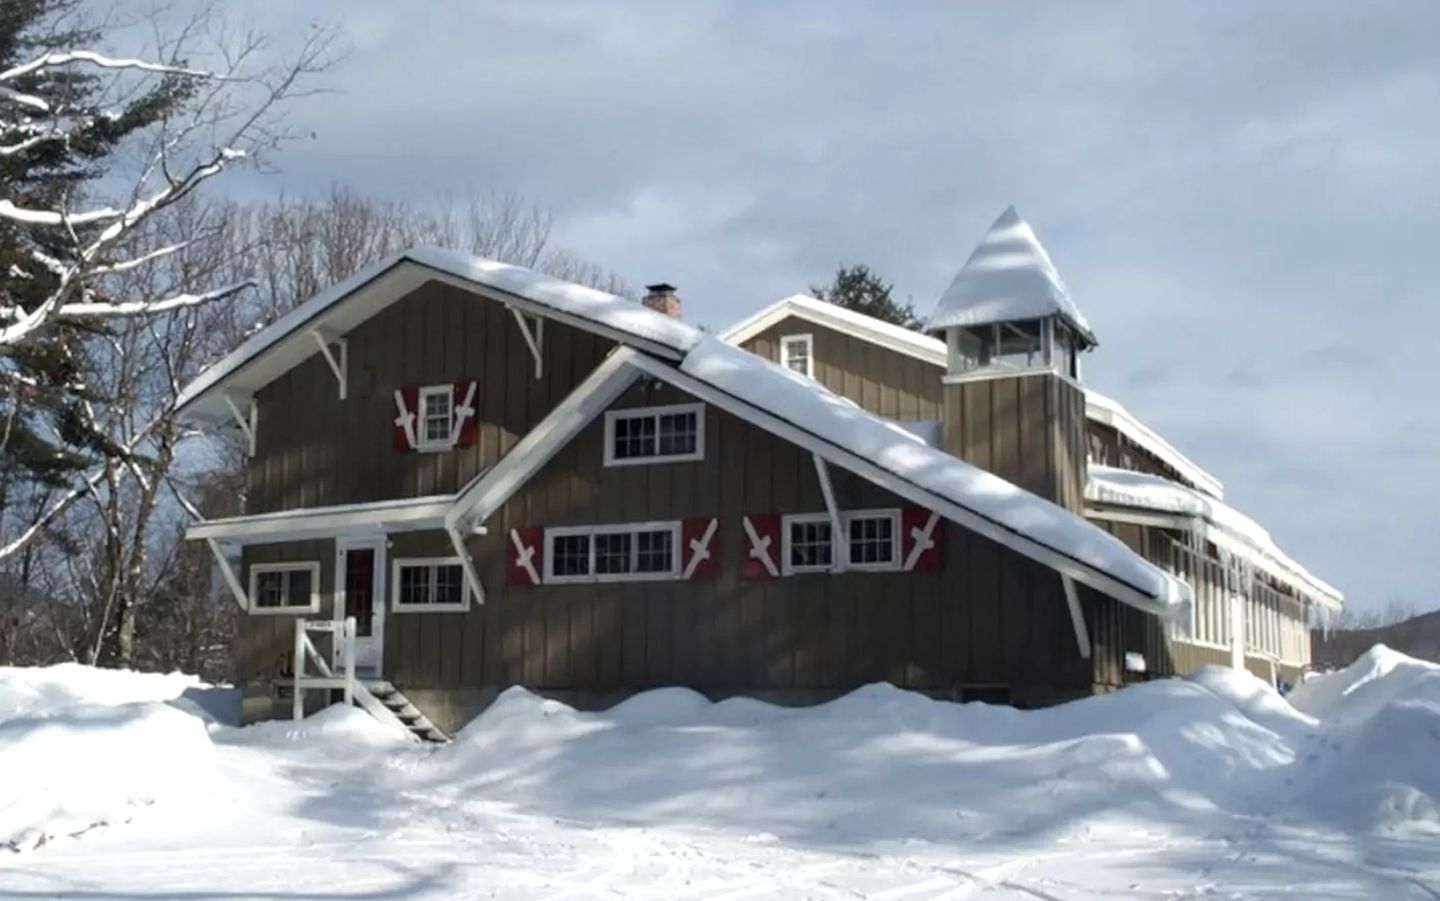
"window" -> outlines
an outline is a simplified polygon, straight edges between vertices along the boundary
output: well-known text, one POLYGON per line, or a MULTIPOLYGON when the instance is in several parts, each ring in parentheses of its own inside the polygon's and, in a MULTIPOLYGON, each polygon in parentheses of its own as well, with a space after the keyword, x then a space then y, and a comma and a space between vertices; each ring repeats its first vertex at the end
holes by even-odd
POLYGON ((849 566, 855 569, 894 569, 898 564, 899 515, 895 510, 847 514, 843 517, 848 534, 849 566))
POLYGON ((610 466, 660 462, 701 460, 704 456, 704 408, 701 403, 610 411, 606 413, 605 465, 610 466))
POLYGON ((443 450, 453 447, 454 418, 453 411, 453 387, 448 385, 421 387, 419 399, 420 406, 418 444, 420 450, 443 450))
POLYGON ((285 563, 260 563, 251 565, 249 593, 252 613, 317 613, 319 609, 319 563, 314 561, 285 563))
POLYGON ((824 514, 789 516, 783 518, 784 536, 784 571, 788 573, 827 571, 831 568, 833 560, 833 547, 830 519, 824 514))
POLYGON ((813 352, 813 336, 809 334, 783 336, 780 340, 780 353, 782 365, 791 370, 807 377, 813 378, 814 357, 813 352))
POLYGON ((670 579, 678 578, 680 572, 679 549, 680 525, 677 521, 599 526, 567 527, 546 530, 545 582, 559 584, 670 579))
POLYGON ((840 561, 846 569, 862 571, 887 571, 900 569, 900 512, 894 509, 841 512, 840 520, 845 542, 843 548, 837 549, 832 539, 832 528, 828 514, 806 514, 786 516, 782 520, 783 570, 786 574, 831 571, 837 554, 844 553, 840 561))
POLYGON ((392 608, 398 612, 460 612, 468 609, 468 592, 460 559, 455 557, 443 558, 416 558, 395 560, 393 565, 392 608))

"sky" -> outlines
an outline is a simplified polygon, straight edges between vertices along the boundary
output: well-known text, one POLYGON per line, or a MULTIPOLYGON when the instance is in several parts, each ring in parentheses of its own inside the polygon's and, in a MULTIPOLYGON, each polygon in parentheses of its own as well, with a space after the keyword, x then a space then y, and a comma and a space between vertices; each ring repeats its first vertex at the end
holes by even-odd
POLYGON ((315 21, 339 27, 348 56, 322 78, 332 92, 294 104, 290 120, 315 136, 285 149, 269 174, 238 179, 230 189, 253 195, 323 193, 336 183, 386 198, 426 202, 447 192, 511 190, 555 212, 555 242, 640 284, 663 280, 679 286, 688 319, 716 329, 828 277, 841 262, 868 264, 926 314, 992 221, 1011 203, 1032 223, 1101 341, 1085 361, 1088 384, 1115 397, 1226 483, 1226 499, 1264 524, 1289 553, 1345 592, 1355 608, 1440 606, 1435 583, 1440 397, 1440 311, 1434 301, 1440 193, 1440 5, 1432 2, 910 3, 877 2, 475 3, 363 0, 295 5, 248 0, 234 6, 281 40, 315 21))

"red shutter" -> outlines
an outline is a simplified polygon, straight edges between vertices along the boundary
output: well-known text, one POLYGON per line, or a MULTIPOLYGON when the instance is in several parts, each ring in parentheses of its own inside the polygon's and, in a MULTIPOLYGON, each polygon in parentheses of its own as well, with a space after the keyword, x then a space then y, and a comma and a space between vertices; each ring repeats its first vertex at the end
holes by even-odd
POLYGON ((931 510, 915 506, 906 506, 902 512, 902 565, 907 569, 919 572, 935 572, 943 569, 944 520, 931 510))
POLYGON ((458 433, 455 444, 459 447, 469 447, 475 444, 478 432, 477 413, 478 396, 477 391, 477 381, 459 381, 453 385, 453 407, 458 433))
POLYGON ((509 585, 530 586, 539 585, 543 577, 544 531, 541 526, 528 526, 511 529, 509 536, 509 585))
POLYGON ((754 515, 743 517, 745 558, 742 570, 743 576, 748 579, 772 579, 779 575, 782 566, 781 519, 779 515, 754 515))
POLYGON ((395 417, 392 423, 392 447, 398 452, 409 452, 415 449, 414 441, 418 441, 418 430, 421 426, 419 403, 419 387, 407 387, 399 390, 399 401, 396 405, 395 417), (408 419, 409 428, 405 427, 408 419))
POLYGON ((681 577, 693 580, 706 580, 715 578, 718 573, 718 519, 710 517, 686 518, 682 523, 681 538, 681 577))

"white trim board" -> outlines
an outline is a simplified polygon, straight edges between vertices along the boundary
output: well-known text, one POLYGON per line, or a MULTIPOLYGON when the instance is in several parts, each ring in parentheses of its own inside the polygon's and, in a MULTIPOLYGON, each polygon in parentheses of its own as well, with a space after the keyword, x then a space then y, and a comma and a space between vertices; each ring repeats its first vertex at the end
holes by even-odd
POLYGON ((444 527, 448 529, 480 525, 550 460, 553 456, 620 396, 638 377, 640 372, 632 363, 640 354, 630 348, 621 347, 615 350, 538 423, 496 464, 464 488, 455 498, 444 516, 444 527))
POLYGON ((798 294, 780 300, 721 332, 718 337, 731 344, 741 345, 790 317, 822 326, 933 364, 943 369, 947 366, 946 347, 944 341, 802 294, 798 294))
POLYGON ((289 510, 191 523, 186 529, 186 539, 208 539, 254 543, 275 543, 317 537, 329 537, 348 532, 371 530, 410 531, 443 528, 445 514, 454 501, 454 496, 438 495, 425 497, 289 510))

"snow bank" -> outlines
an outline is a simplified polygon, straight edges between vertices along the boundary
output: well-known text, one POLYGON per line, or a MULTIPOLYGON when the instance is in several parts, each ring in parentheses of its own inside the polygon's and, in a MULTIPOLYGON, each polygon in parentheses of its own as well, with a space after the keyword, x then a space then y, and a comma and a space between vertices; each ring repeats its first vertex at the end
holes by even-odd
POLYGON ((33 848, 56 836, 83 832, 91 827, 129 819, 137 809, 163 799, 184 799, 214 778, 213 748, 207 732, 218 697, 229 692, 207 686, 196 677, 179 674, 148 674, 65 664, 41 668, 0 668, 0 847, 33 848))
POLYGON ((30 713, 0 721, 0 846, 22 850, 36 847, 55 836, 80 833, 97 826, 130 819, 136 808, 164 799, 185 799, 214 779, 213 749, 203 720, 161 702, 142 702, 112 705, 93 703, 69 704, 49 713, 30 713))
POLYGON ((0 721, 34 712, 47 712, 78 704, 110 705, 146 701, 168 701, 182 697, 188 691, 207 688, 197 677, 177 673, 154 674, 102 669, 70 663, 45 667, 0 667, 0 721))
POLYGON ((1440 665, 1417 660, 1378 644, 1344 670, 1310 679, 1294 689, 1289 699, 1297 708, 1317 717, 1324 726, 1322 748, 1317 760, 1321 783, 1328 788, 1309 799, 1313 811, 1352 828, 1387 833, 1440 835, 1440 684, 1440 665))
POLYGON ((1074 833, 1134 828, 1133 815, 1160 820, 1256 811, 1265 801, 1259 787, 1295 763, 1294 742, 1312 723, 1252 676, 1215 672, 1198 681, 1158 681, 1109 696, 1037 711, 938 701, 884 684, 866 686, 825 705, 787 709, 740 697, 715 703, 683 688, 645 692, 603 712, 582 712, 514 687, 429 761, 432 782, 460 796, 494 795, 544 815, 649 825, 682 824, 822 842, 898 841, 920 836, 936 841, 1024 835, 1046 840, 1074 833))

